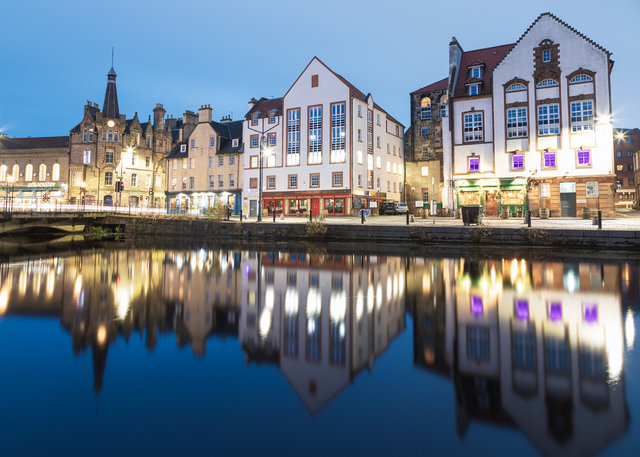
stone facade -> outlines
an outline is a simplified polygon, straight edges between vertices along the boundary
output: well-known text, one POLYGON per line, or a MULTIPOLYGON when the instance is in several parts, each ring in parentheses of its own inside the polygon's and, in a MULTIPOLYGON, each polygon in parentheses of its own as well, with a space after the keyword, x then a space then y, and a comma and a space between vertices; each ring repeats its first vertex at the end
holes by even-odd
POLYGON ((615 204, 616 208, 632 208, 637 198, 636 185, 637 187, 637 180, 634 176, 634 172, 637 168, 634 163, 633 157, 635 152, 640 149, 640 130, 636 128, 634 129, 615 129, 614 138, 614 149, 615 155, 614 159, 616 180, 615 204))
POLYGON ((70 131, 70 158, 68 179, 69 185, 69 200, 71 204, 84 202, 88 205, 106 206, 161 207, 165 205, 164 191, 166 187, 165 158, 173 143, 171 130, 165 126, 165 111, 160 103, 154 110, 154 121, 140 122, 136 113, 133 118, 127 120, 125 115, 118 112, 117 97, 115 85, 115 73, 112 68, 108 75, 109 79, 102 112, 96 103, 86 102, 82 121, 70 131), (119 180, 125 184, 123 192, 116 192, 116 184, 119 180))

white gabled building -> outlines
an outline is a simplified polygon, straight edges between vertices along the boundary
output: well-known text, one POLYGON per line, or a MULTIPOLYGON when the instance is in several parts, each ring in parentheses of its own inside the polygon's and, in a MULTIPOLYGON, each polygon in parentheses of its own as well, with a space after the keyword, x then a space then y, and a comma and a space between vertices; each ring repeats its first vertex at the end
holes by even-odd
POLYGON ((455 38, 450 42, 449 93, 451 115, 443 120, 444 177, 443 188, 446 205, 451 208, 467 204, 482 204, 486 215, 497 215, 504 208, 515 214, 528 208, 536 214, 540 208, 548 208, 552 216, 580 216, 582 208, 602 209, 605 216, 614 215, 613 202, 615 179, 613 164, 613 130, 611 117, 610 74, 613 64, 609 52, 550 13, 544 13, 537 18, 516 43, 465 52, 455 38))
POLYGON ((282 98, 252 100, 245 118, 243 131, 244 149, 244 172, 243 205, 251 215, 257 214, 260 173, 260 142, 265 141, 265 154, 263 158, 263 209, 265 214, 308 215, 309 210, 315 215, 346 215, 355 213, 361 208, 370 208, 372 202, 401 201, 403 197, 404 170, 403 147, 403 126, 374 102, 371 94, 366 95, 314 57, 282 98))

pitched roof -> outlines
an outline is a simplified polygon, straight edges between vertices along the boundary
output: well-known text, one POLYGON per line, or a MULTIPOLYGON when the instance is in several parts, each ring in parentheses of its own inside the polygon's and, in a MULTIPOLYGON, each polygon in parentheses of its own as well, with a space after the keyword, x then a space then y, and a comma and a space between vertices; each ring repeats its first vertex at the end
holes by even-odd
POLYGON ((187 143, 188 142, 185 141, 176 143, 170 152, 167 156, 167 159, 171 159, 184 158, 188 157, 188 152, 187 143), (185 145, 185 149, 182 153, 181 151, 181 145, 185 145))
POLYGON ((216 154, 226 154, 239 152, 242 147, 242 133, 243 121, 236 121, 221 123, 213 121, 211 125, 221 138, 220 141, 220 148, 216 154), (233 146, 233 139, 238 139, 237 146, 233 146))
POLYGON ((69 136, 56 136, 54 137, 12 138, 0 137, 0 151, 9 150, 32 149, 66 148, 69 148, 69 136))
POLYGON ((266 97, 261 97, 247 113, 245 116, 245 119, 250 119, 253 114, 257 112, 259 118, 266 118, 269 112, 273 111, 274 109, 279 111, 279 113, 282 113, 283 105, 283 99, 282 97, 270 99, 264 98, 266 97))
POLYGON ((444 90, 446 90, 448 85, 448 77, 438 81, 411 92, 410 95, 412 95, 429 92, 444 90))
POLYGON ((466 96, 465 85, 470 83, 479 82, 478 78, 471 78, 467 67, 478 65, 480 63, 485 66, 481 80, 483 83, 478 94, 490 94, 492 90, 492 74, 494 69, 504 57, 514 46, 514 44, 508 44, 463 52, 458 73, 459 74, 454 92, 454 97, 461 97, 466 96))

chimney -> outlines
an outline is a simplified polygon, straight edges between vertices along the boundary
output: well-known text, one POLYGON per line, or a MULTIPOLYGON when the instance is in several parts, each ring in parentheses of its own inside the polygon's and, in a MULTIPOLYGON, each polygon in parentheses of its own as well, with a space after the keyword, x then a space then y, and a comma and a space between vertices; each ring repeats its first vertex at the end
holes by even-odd
POLYGON ((157 102, 156 106, 153 111, 154 113, 154 129, 164 129, 165 125, 165 116, 166 112, 164 109, 162 104, 158 103, 157 102))
POLYGON ((451 37, 453 38, 449 44, 449 87, 452 88, 456 86, 458 74, 460 73, 460 64, 463 51, 459 43, 455 37, 451 37))
POLYGON ((254 107, 257 102, 258 104, 258 100, 257 100, 253 97, 252 97, 248 104, 248 111, 249 111, 254 107))
POLYGON ((210 123, 212 120, 212 108, 208 105, 202 105, 199 110, 198 121, 200 123, 210 123))
POLYGON ((183 114, 183 124, 187 124, 196 125, 198 121, 198 117, 197 116, 194 112, 189 110, 185 110, 183 114))
POLYGON ((228 123, 232 121, 231 115, 226 115, 228 116, 223 116, 220 121, 220 123, 228 123))

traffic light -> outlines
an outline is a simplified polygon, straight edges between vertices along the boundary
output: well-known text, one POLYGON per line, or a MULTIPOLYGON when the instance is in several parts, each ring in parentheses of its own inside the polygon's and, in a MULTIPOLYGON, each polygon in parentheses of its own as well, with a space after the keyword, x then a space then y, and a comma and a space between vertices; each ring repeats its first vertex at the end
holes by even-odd
POLYGON ((149 195, 152 195, 153 193, 153 188, 151 188, 153 187, 149 188, 149 195))
POLYGON ((122 181, 120 181, 120 184, 119 191, 122 192, 124 191, 124 182, 122 181))
POLYGON ((120 187, 121 181, 116 181, 115 186, 115 192, 120 192, 120 187))

